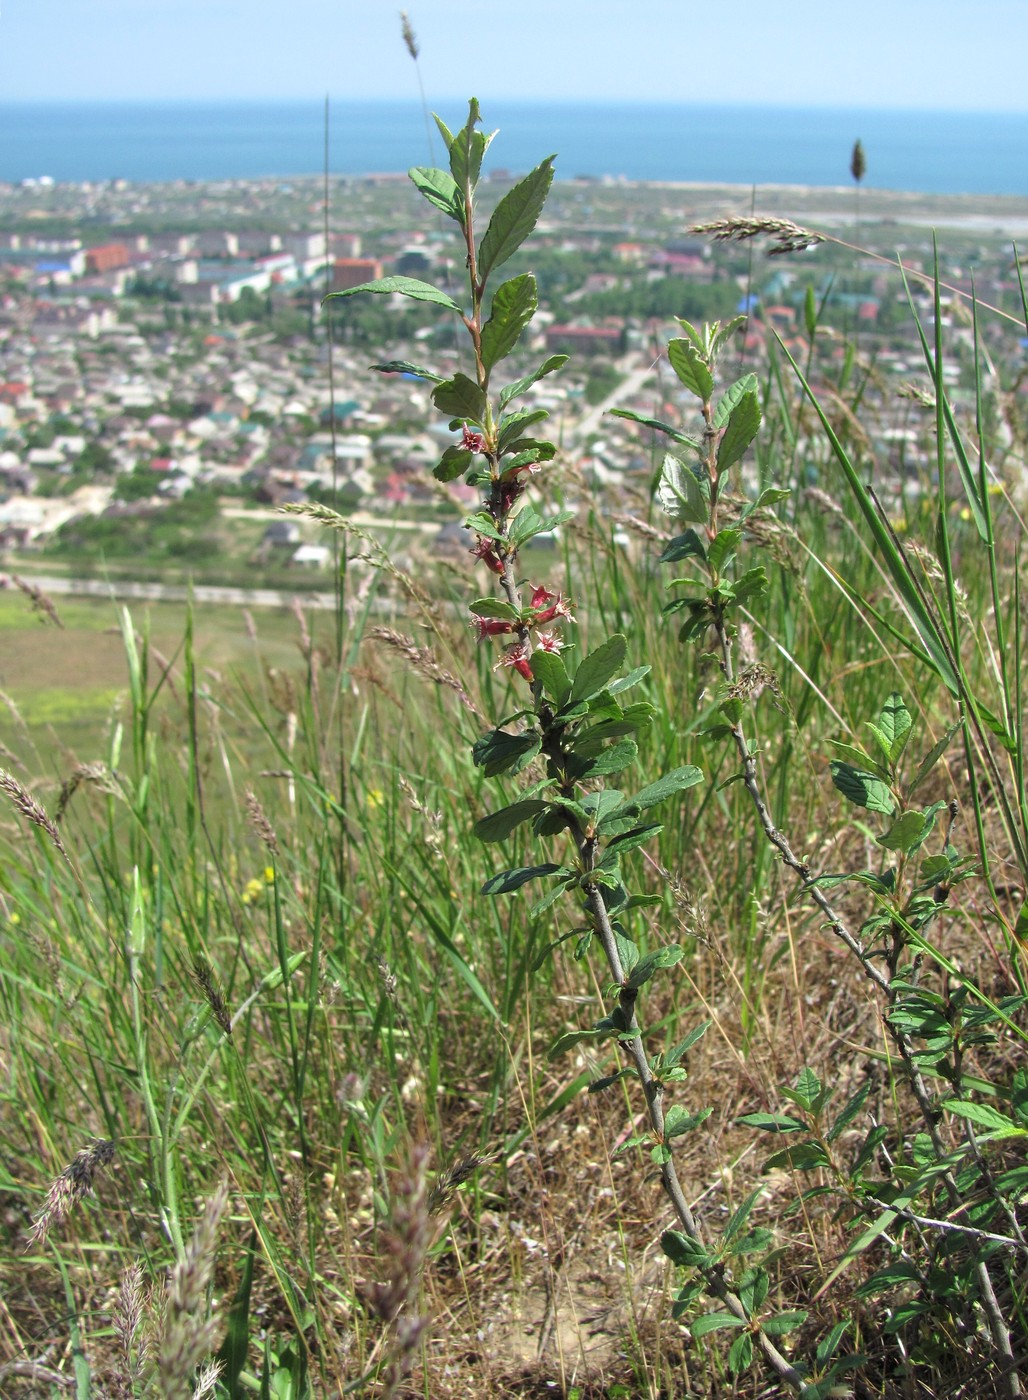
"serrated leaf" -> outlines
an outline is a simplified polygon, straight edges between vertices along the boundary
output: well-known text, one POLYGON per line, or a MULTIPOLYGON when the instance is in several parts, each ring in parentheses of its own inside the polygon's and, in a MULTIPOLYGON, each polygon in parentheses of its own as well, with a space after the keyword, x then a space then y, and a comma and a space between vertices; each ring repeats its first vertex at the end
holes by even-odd
POLYGON ((925 813, 909 809, 891 824, 887 832, 877 838, 877 843, 887 849, 898 851, 909 856, 921 845, 927 834, 925 813))
POLYGON ((714 573, 720 573, 730 559, 742 538, 743 532, 738 529, 722 529, 716 536, 707 549, 707 560, 710 570, 714 573))
POLYGON ((679 380, 704 403, 708 403, 713 393, 714 381, 710 370, 701 357, 700 353, 692 342, 686 339, 672 339, 667 345, 667 357, 679 380))
POLYGON ((409 177, 424 197, 437 208, 463 226, 465 215, 464 198, 451 174, 435 168, 415 167, 408 171, 409 177))
POLYGON ((532 880, 556 873, 563 868, 551 863, 541 865, 511 869, 495 875, 485 882, 480 892, 489 896, 512 892, 532 880))
POLYGON ((712 1022, 708 1019, 692 1030, 683 1038, 665 1058, 665 1064, 669 1067, 675 1066, 693 1045, 697 1043, 706 1033, 712 1022))
POLYGON ((633 687, 648 675, 653 667, 645 665, 633 669, 624 676, 612 682, 607 688, 611 696, 616 696, 633 687))
POLYGON ((513 382, 502 389, 499 396, 499 406, 502 411, 511 400, 523 393, 540 379, 561 368, 567 363, 569 356, 565 354, 558 354, 548 357, 536 371, 513 382))
POLYGON ((449 295, 438 288, 418 279, 400 276, 388 276, 341 291, 331 293, 324 299, 345 298, 364 293, 385 294, 399 294, 415 300, 441 305, 462 315, 462 309, 449 295))
MULTIPOLYGON (((469 100, 469 111, 466 123, 456 135, 451 137, 448 142, 449 161, 452 175, 458 187, 463 190, 469 185, 472 191, 478 183, 483 157, 495 134, 486 135, 476 129, 481 116, 477 99, 473 98, 469 100)), ((446 130, 437 116, 436 121, 441 131, 446 130)))
POLYGON ((662 1251, 669 1260, 678 1267, 688 1268, 701 1267, 709 1260, 709 1254, 703 1245, 682 1232, 677 1230, 666 1230, 661 1234, 660 1242, 662 1251))
POLYGON ((583 775, 583 780, 620 772, 635 762, 638 755, 638 746, 633 739, 622 739, 606 747, 593 759, 589 761, 583 775))
POLYGON ((713 1112, 712 1108, 708 1107, 691 1114, 679 1105, 673 1105, 665 1112, 664 1129, 664 1134, 666 1141, 681 1136, 693 1130, 707 1120, 713 1112))
POLYGON ((722 1237, 725 1243, 729 1243, 739 1232, 747 1220, 760 1194, 760 1188, 757 1188, 746 1197, 729 1219, 723 1231, 722 1237))
POLYGON ((742 395, 732 411, 717 450, 718 473, 723 473, 741 459, 757 434, 761 421, 761 412, 759 400, 755 391, 749 390, 742 395))
POLYGON ((559 708, 563 706, 571 692, 571 682, 564 664, 559 655, 539 649, 532 654, 532 668, 534 677, 542 686, 544 693, 551 697, 559 708))
POLYGON ((808 1110, 813 1109, 822 1093, 822 1084, 819 1078, 810 1068, 805 1066, 800 1072, 795 1083, 788 1092, 788 1097, 808 1110))
POLYGON ((522 437, 523 429, 535 422, 541 422, 549 416, 547 410, 541 408, 520 410, 502 416, 498 426, 498 447, 501 452, 507 452, 522 437))
POLYGON ((741 1124, 754 1127, 761 1130, 782 1133, 789 1133, 807 1130, 805 1124, 784 1114, 765 1112, 756 1112, 739 1117, 736 1121, 741 1124))
POLYGON ((712 425, 715 430, 719 430, 726 425, 732 412, 747 393, 756 394, 758 387, 758 381, 755 374, 750 373, 745 375, 730 386, 718 401, 713 414, 712 425))
POLYGON ((676 768, 642 789, 628 800, 630 807, 636 811, 641 812, 666 800, 677 792, 687 790, 703 781, 703 771, 692 765, 685 765, 676 768))
POLYGON ((974 1123, 990 1131, 1000 1133, 1004 1136, 1028 1136, 1028 1130, 1018 1127, 1009 1117, 988 1105, 972 1101, 954 1099, 944 1103, 945 1109, 961 1118, 974 1123))
POLYGON ((432 392, 432 399, 438 410, 452 418, 470 421, 480 426, 485 415, 486 397, 479 385, 459 371, 452 379, 441 382, 432 392))
POLYGON ((911 793, 917 788, 942 757, 955 736, 962 727, 958 724, 951 727, 946 733, 929 751, 920 761, 909 789, 911 793))
POLYGON ((745 1332, 735 1339, 729 1349, 728 1364, 730 1371, 734 1376, 745 1370, 752 1364, 753 1356, 753 1341, 752 1336, 749 1332, 745 1332))
POLYGON ((543 207, 553 178, 553 161, 556 157, 550 156, 514 187, 500 200, 493 212, 479 249, 477 269, 479 280, 484 283, 490 272, 513 255, 533 230, 543 207))
POLYGON ((479 820, 473 827, 474 834, 479 839, 486 843, 504 840, 521 824, 534 817, 547 808, 547 803, 539 799, 526 799, 513 804, 479 820))
POLYGON ((657 498, 662 510, 673 519, 694 523, 706 524, 710 511, 710 492, 709 481, 701 464, 696 464, 695 468, 668 452, 664 457, 657 489, 657 498))
POLYGON ((471 451, 454 446, 450 446, 443 454, 439 461, 433 469, 433 476, 438 480, 445 482, 451 481, 462 475, 472 464, 474 460, 474 455, 471 451))
POLYGON ((664 828, 662 823, 653 823, 640 827, 636 827, 618 835, 609 840, 604 853, 604 858, 609 855, 619 858, 629 851, 647 843, 664 828))
POLYGON ((404 373, 426 381, 437 383, 443 382, 443 377, 432 371, 405 360, 396 360, 370 365, 370 369, 383 373, 404 373))
POLYGON ((854 805, 886 815, 892 815, 896 804, 888 785, 872 773, 860 770, 844 762, 833 760, 830 764, 830 768, 833 784, 854 805))
POLYGON ((664 563, 677 562, 683 558, 694 557, 706 560, 706 550, 696 531, 690 528, 682 534, 675 537, 665 546, 658 558, 658 562, 664 563))
POLYGON ((642 957, 630 974, 626 984, 629 988, 636 989, 645 984, 656 972, 676 965, 684 955, 683 949, 677 945, 666 945, 642 957))
POLYGON ((876 725, 869 725, 884 752, 886 759, 891 763, 895 763, 901 755, 908 739, 912 728, 912 717, 900 693, 892 692, 887 698, 876 725))
POLYGON ((536 281, 532 274, 524 273, 501 284, 493 296, 489 318, 481 330, 481 352, 483 362, 487 371, 510 353, 516 345, 525 326, 531 321, 538 304, 536 281))
POLYGON ((613 408, 609 410, 610 415, 648 427, 669 437, 674 441, 698 451, 700 450, 699 442, 666 422, 625 409, 613 408))
POLYGON ((481 767, 487 777, 493 777, 505 772, 517 773, 523 769, 540 750, 541 740, 537 734, 510 734, 498 729, 483 736, 473 745, 472 754, 475 765, 481 767))
POLYGON ((717 1330, 725 1328, 742 1328, 746 1326, 745 1321, 728 1312, 714 1312, 697 1319, 691 1324, 690 1331, 693 1338, 697 1340, 717 1330))
POLYGON ((587 701, 602 691, 623 665, 627 650, 627 640, 622 634, 614 634, 583 659, 575 674, 569 699, 571 704, 587 701))
POLYGON ((495 597, 485 597, 474 600, 469 606, 469 610, 473 615, 486 618, 515 621, 521 616, 518 610, 505 601, 495 597))
MULTIPOLYGON (((799 1309, 782 1312, 770 1318, 762 1319, 761 1326, 765 1334, 774 1337, 782 1336, 802 1326, 806 1321, 809 1315, 807 1311, 799 1309)), ((849 1324, 843 1324, 844 1328, 849 1324)))

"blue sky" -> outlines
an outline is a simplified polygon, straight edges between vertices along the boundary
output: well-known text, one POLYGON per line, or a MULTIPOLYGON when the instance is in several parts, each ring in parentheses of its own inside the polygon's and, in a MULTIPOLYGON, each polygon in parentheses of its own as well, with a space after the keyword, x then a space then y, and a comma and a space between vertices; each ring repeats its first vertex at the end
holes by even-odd
MULTIPOLYGON (((421 72, 430 104, 457 98, 640 100, 1028 111, 1024 66, 1028 50, 1027 0, 796 0, 777 5, 766 0, 498 0, 410 0, 409 12, 421 47, 421 72)), ((204 99, 417 98, 417 77, 400 39, 399 4, 351 0, 3 0, 0 15, 0 100, 119 99, 204 99)))

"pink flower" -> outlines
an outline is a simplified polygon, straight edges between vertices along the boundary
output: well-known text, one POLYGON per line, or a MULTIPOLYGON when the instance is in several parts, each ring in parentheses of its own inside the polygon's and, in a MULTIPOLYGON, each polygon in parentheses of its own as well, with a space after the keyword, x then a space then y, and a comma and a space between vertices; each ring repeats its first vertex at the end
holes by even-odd
POLYGON ((505 650, 501 659, 493 669, 498 670, 505 666, 514 669, 527 681, 532 682, 534 678, 529 662, 529 655, 527 646, 522 643, 518 643, 505 650))
POLYGON ((550 622, 557 618, 564 618, 573 623, 575 619, 571 612, 571 604, 559 594, 554 594, 541 585, 532 591, 531 606, 535 613, 531 623, 536 626, 550 622))
POLYGON ((509 633, 514 630, 514 624, 504 619, 482 617, 475 615, 472 619, 472 626, 477 628, 477 639, 480 643, 487 637, 509 633))
POLYGON ((560 652, 566 645, 564 641, 555 633, 538 633, 536 639, 538 648, 543 651, 555 654, 560 652))
POLYGON ((462 449, 475 453, 483 453, 485 444, 484 438, 481 434, 471 431, 465 423, 462 429, 462 436, 460 445, 462 449))
POLYGON ((501 575, 504 571, 504 565, 496 553, 493 543, 484 537, 479 537, 477 544, 469 553, 482 561, 494 574, 501 575))

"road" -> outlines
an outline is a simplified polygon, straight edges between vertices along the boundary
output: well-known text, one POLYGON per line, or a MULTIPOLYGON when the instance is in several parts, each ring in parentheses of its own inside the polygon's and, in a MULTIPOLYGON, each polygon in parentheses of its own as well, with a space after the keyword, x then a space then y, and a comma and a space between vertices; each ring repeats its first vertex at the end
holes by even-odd
MULTIPOLYGON (((99 597, 115 600, 138 600, 160 602, 184 602, 191 596, 197 603, 224 604, 253 608, 290 608, 295 598, 299 598, 304 606, 319 610, 332 610, 335 606, 335 597, 333 593, 307 591, 300 586, 293 590, 236 587, 196 584, 192 586, 114 579, 87 579, 24 573, 17 576, 46 595, 90 597, 99 597)), ((0 576, 3 586, 14 587, 10 576, 0 576)))

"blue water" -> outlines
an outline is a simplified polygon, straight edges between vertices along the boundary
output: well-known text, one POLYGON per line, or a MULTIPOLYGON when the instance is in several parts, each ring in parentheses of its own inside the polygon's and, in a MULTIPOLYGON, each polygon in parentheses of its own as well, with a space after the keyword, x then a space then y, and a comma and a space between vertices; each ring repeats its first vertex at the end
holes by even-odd
MULTIPOLYGON (((499 127, 502 135, 490 153, 494 166, 523 171, 551 152, 558 152, 557 176, 622 176, 630 179, 761 184, 847 185, 852 144, 859 136, 867 156, 866 186, 929 193, 1028 194, 1028 114, 1001 114, 649 104, 534 104, 497 101, 484 103, 487 128, 499 127)), ((47 175, 59 181, 99 181, 119 177, 134 181, 203 180, 318 173, 323 167, 323 101, 300 104, 0 104, 0 182, 47 175)), ((411 164, 429 164, 428 138, 420 105, 412 102, 338 103, 331 107, 330 169, 339 174, 405 170, 411 164)), ((436 107, 452 128, 461 124, 466 107, 455 101, 436 107)), ((441 160, 439 137, 434 135, 434 162, 441 160)))

